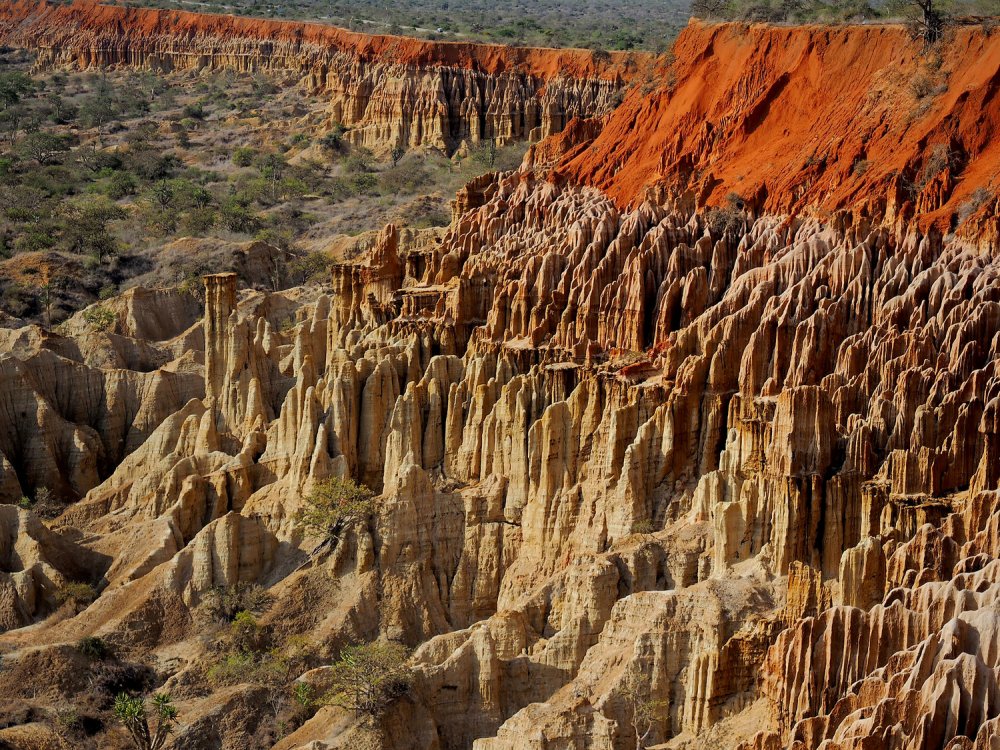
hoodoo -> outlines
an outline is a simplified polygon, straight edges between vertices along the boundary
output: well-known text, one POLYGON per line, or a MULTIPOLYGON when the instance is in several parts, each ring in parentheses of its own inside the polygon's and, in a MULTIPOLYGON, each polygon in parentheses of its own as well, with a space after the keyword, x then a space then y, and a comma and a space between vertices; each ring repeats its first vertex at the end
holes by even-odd
POLYGON ((69 325, 60 336, 29 325, 0 332, 0 501, 57 486, 73 503, 45 524, 30 510, 0 505, 0 695, 22 712, 0 735, 15 747, 63 747, 45 711, 88 694, 87 674, 112 679, 80 652, 80 638, 100 638, 124 661, 142 662, 178 708, 175 747, 310 747, 623 750, 636 747, 825 750, 987 750, 1000 739, 1000 273, 997 228, 1000 38, 977 27, 953 28, 935 48, 913 40, 902 26, 781 27, 694 23, 612 112, 626 60, 596 63, 582 53, 418 43, 293 24, 92 6, 11 5, 3 10, 3 40, 38 51, 40 63, 297 71, 365 145, 425 142, 450 147, 465 138, 538 138, 517 170, 480 176, 458 193, 450 226, 430 243, 390 223, 358 257, 333 263, 320 283, 279 291, 238 289, 235 274, 206 275, 200 312, 186 290, 134 291, 114 304, 113 367, 93 357, 94 341, 69 325), (384 692, 363 706, 344 698, 344 670, 361 663, 380 673, 384 692), (94 599, 71 610, 58 593, 81 579, 94 584, 94 599), (242 611, 209 627, 221 597, 242 611), (336 494, 328 524, 303 523, 336 494), (156 294, 156 305, 134 304, 135 294, 156 294))

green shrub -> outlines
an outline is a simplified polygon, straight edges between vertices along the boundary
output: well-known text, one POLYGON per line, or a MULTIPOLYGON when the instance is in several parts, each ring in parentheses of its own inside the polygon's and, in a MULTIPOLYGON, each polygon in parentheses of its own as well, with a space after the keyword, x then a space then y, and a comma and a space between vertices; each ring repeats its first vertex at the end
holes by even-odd
POLYGON ((224 227, 233 232, 249 234, 255 232, 260 226, 260 220, 247 206, 235 201, 229 201, 221 208, 220 218, 224 227))
POLYGON ((344 136, 346 129, 343 125, 338 123, 334 125, 333 129, 322 136, 319 140, 319 144, 324 148, 332 151, 339 152, 345 147, 344 136))
POLYGON ((101 305, 94 305, 83 311, 83 318, 87 323, 90 328, 96 331, 107 331, 116 323, 116 317, 113 311, 108 308, 101 305))
POLYGON ((268 609, 274 601, 273 596, 263 587, 255 583, 242 582, 231 586, 223 587, 217 587, 208 592, 202 606, 203 612, 212 620, 222 623, 233 623, 241 614, 259 615, 268 609))
POLYGON ((183 107, 183 117, 195 120, 203 120, 207 115, 204 104, 203 102, 200 101, 188 104, 183 107))
POLYGON ((638 534, 648 534, 653 533, 654 529, 653 522, 649 519, 643 519, 633 524, 633 533, 638 534))
POLYGON ((287 680, 289 671, 289 662, 276 651, 262 652, 240 651, 231 651, 226 653, 208 669, 207 678, 212 684, 218 686, 230 686, 249 683, 268 685, 281 684, 287 680))
POLYGON ((127 196, 135 195, 138 189, 138 183, 134 175, 125 171, 116 171, 110 177, 106 192, 109 198, 115 200, 119 200, 127 196))
POLYGON ((314 706, 316 702, 315 688, 313 685, 303 682, 296 682, 293 686, 293 699, 298 705, 304 708, 310 708, 314 706))
POLYGON ((257 666, 257 659, 254 654, 246 652, 227 653, 217 662, 210 667, 206 675, 210 683, 219 686, 228 686, 252 682, 257 666))
POLYGON ((67 602, 72 602, 77 606, 81 605, 86 606, 93 602, 97 597, 97 593, 94 587, 90 584, 78 582, 71 582, 64 585, 56 594, 56 602, 61 605, 67 602))
POLYGON ((76 647, 79 652, 90 659, 97 661, 102 660, 109 656, 111 652, 110 648, 104 640, 95 636, 86 636, 77 642, 76 647))
POLYGON ((194 235, 201 235, 210 231, 215 225, 217 218, 217 213, 215 209, 210 207, 192 209, 185 214, 182 221, 182 227, 186 233, 194 235))
POLYGON ((250 167, 256 157, 257 153, 253 148, 247 147, 236 147, 233 152, 232 157, 233 164, 239 167, 250 167))
POLYGON ((255 617, 250 612, 240 611, 230 625, 230 632, 229 636, 234 649, 239 652, 257 652, 263 648, 264 634, 255 617))

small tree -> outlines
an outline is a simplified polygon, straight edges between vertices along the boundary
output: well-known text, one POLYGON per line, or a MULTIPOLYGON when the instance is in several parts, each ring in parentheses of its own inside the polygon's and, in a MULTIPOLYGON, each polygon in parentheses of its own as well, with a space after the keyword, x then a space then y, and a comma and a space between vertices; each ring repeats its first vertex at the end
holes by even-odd
POLYGON ((335 477, 318 483, 306 499, 307 506, 298 516, 299 524, 309 531, 324 537, 325 542, 335 542, 344 529, 367 520, 374 510, 374 493, 367 487, 356 483, 348 477, 335 477))
POLYGON ((940 40, 950 8, 948 0, 891 0, 888 7, 891 12, 897 12, 910 16, 914 16, 920 37, 929 43, 934 43, 940 40))
POLYGON ((67 202, 61 210, 68 220, 65 240, 69 251, 90 255, 99 263, 119 252, 119 243, 110 230, 109 223, 127 218, 128 213, 124 208, 104 196, 83 196, 67 202))
POLYGON ((27 75, 21 72, 5 72, 0 74, 0 108, 5 109, 19 102, 23 96, 33 90, 34 84, 31 78, 27 75))
POLYGON ((58 156, 69 151, 70 146, 65 137, 44 131, 30 133, 21 144, 21 150, 28 156, 34 159, 42 166, 48 165, 58 156))
POLYGON ((121 693, 115 699, 113 711, 115 715, 128 731, 137 750, 158 750, 164 746, 168 737, 172 732, 177 722, 177 711, 167 693, 156 693, 151 700, 151 710, 148 711, 146 702, 143 698, 121 693), (153 721, 150 725, 150 713, 153 721))
POLYGON ((392 149, 391 156, 393 167, 397 166, 399 162, 406 153, 405 149, 400 146, 401 145, 397 145, 392 149))
POLYGON ((391 702, 406 692, 409 686, 410 670, 404 665, 410 652, 403 646, 396 643, 378 641, 366 644, 347 647, 332 668, 333 676, 330 689, 324 701, 352 711, 357 715, 371 719, 380 715, 391 702))
POLYGON ((153 185, 150 190, 150 195, 151 199, 159 208, 164 210, 170 207, 174 201, 175 193, 174 186, 169 182, 165 180, 160 180, 153 185))
POLYGON ((631 723, 634 733, 636 750, 644 750, 659 715, 668 708, 668 702, 654 700, 649 697, 649 690, 646 680, 636 671, 630 671, 623 684, 623 698, 631 715, 631 723))

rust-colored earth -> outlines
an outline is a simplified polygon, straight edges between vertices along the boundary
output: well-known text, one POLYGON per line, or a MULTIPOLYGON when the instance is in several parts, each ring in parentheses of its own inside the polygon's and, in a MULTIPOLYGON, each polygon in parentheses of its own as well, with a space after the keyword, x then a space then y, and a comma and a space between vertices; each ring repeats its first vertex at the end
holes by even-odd
POLYGON ((1000 144, 992 136, 1000 124, 1000 105, 995 97, 1000 79, 1000 36, 987 37, 978 26, 953 30, 938 53, 928 51, 901 26, 783 27, 735 24, 705 25, 694 22, 682 32, 674 48, 672 65, 661 59, 660 72, 672 86, 635 87, 590 147, 569 152, 557 170, 562 178, 598 187, 623 206, 636 202, 651 185, 667 186, 668 192, 696 197, 703 204, 718 205, 735 192, 758 210, 774 213, 797 213, 808 205, 822 209, 921 214, 921 224, 948 224, 957 207, 978 187, 993 185, 1000 163, 1000 144), (920 173, 940 161, 942 150, 948 150, 948 168, 931 176, 920 173))

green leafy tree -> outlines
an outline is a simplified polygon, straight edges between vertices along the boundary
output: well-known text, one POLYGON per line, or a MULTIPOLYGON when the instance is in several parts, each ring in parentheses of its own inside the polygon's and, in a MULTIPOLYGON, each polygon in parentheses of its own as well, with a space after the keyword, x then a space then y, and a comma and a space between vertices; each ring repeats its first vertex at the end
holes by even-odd
POLYGON ((16 141, 17 137, 23 126, 28 113, 27 109, 22 104, 16 104, 0 109, 0 127, 6 135, 8 141, 12 146, 16 141))
POLYGON ((243 233, 252 233, 260 226, 260 220, 249 208, 248 204, 235 197, 227 201, 222 207, 220 217, 223 225, 232 232, 243 233))
POLYGON ((348 477, 335 477, 318 483, 306 499, 307 506, 299 515, 298 520, 300 525, 312 533, 322 536, 326 542, 335 542, 344 529, 367 520, 374 511, 374 493, 367 487, 356 483, 348 477))
POLYGON ((39 131, 28 134, 20 145, 21 151, 27 156, 37 161, 39 165, 45 166, 53 161, 58 156, 71 150, 67 137, 44 131, 39 131))
POLYGON ((109 223, 127 218, 128 211, 103 195, 81 197, 67 202, 63 208, 63 213, 67 220, 65 239, 67 247, 70 251, 88 255, 96 259, 99 263, 119 252, 119 243, 109 229, 109 223))
POLYGON ((103 78, 98 81, 93 94, 82 103, 79 109, 78 116, 81 123, 85 127, 96 127, 100 134, 100 129, 115 119, 118 114, 118 109, 115 102, 113 88, 107 79, 103 78))
POLYGON ((19 72, 4 72, 0 74, 0 108, 6 109, 18 103, 27 94, 33 90, 34 84, 31 78, 26 74, 19 72))
POLYGON ((155 693, 147 707, 147 702, 141 697, 120 693, 115 699, 113 710, 116 717, 127 730, 137 750, 161 750, 177 723, 177 712, 169 695, 164 693, 155 693))
POLYGON ((234 165, 240 167, 250 167, 256 155, 256 151, 253 148, 242 146, 233 149, 232 160, 234 165))
POLYGON ((397 643, 378 641, 345 648, 332 668, 331 688, 323 701, 352 711, 357 715, 372 718, 377 717, 397 698, 407 691, 410 681, 410 671, 406 664, 409 653, 405 647, 397 643))

